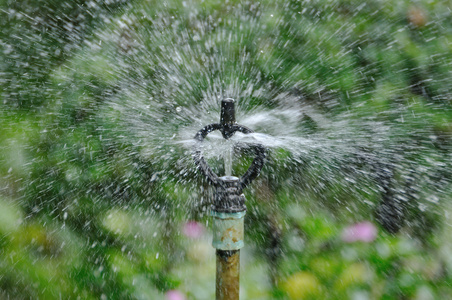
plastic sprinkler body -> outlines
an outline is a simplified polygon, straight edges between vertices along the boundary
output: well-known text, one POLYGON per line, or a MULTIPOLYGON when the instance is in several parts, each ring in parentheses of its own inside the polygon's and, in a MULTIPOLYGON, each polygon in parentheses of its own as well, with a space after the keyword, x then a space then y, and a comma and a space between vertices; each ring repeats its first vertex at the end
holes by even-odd
MULTIPOLYGON (((250 167, 242 177, 228 176, 218 177, 211 169, 205 160, 199 146, 194 150, 194 160, 200 170, 215 188, 214 202, 211 210, 213 218, 213 240, 212 244, 216 251, 217 260, 216 283, 216 300, 235 300, 239 299, 239 288, 240 250, 244 245, 244 217, 246 213, 245 197, 243 194, 243 190, 253 179, 257 177, 263 166, 266 153, 265 148, 259 144, 254 144, 254 149, 256 155, 250 167)), ((225 139, 228 139, 237 131, 247 134, 254 132, 247 127, 236 124, 235 115, 235 100, 228 98, 221 101, 221 108, 220 123, 209 124, 195 134, 196 139, 200 144, 208 134, 215 130, 219 130, 225 139)))

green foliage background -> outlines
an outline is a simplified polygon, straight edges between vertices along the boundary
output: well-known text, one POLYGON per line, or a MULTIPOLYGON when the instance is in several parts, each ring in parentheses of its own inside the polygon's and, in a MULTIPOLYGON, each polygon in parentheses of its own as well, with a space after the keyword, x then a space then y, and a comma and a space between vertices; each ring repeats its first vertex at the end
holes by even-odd
MULTIPOLYGON (((393 139, 386 142, 400 145, 400 155, 406 160, 427 168, 433 161, 441 167, 433 186, 420 185, 424 191, 441 190, 441 204, 420 208, 417 202, 406 209, 407 221, 399 234, 389 234, 381 227, 375 242, 347 244, 340 240, 341 229, 356 221, 373 219, 373 210, 382 198, 376 184, 358 176, 358 183, 317 181, 326 174, 341 177, 354 169, 329 170, 303 163, 274 166, 282 161, 290 161, 290 152, 273 151, 256 189, 248 192, 247 245, 243 258, 242 287, 245 299, 403 299, 446 299, 452 295, 452 261, 449 254, 452 248, 449 224, 451 189, 452 108, 452 1, 355 1, 351 0, 279 1, 60 1, 38 0, 16 1, 0 0, 0 297, 14 299, 163 299, 166 291, 179 288, 190 299, 212 299, 214 264, 208 236, 194 241, 180 234, 180 228, 190 218, 204 223, 209 219, 203 206, 194 207, 186 202, 203 183, 186 179, 194 176, 195 169, 181 176, 177 156, 186 154, 176 151, 170 160, 163 161, 154 152, 143 156, 143 149, 131 139, 111 110, 111 98, 128 96, 120 93, 142 79, 153 82, 154 86, 142 89, 163 109, 196 105, 219 79, 242 90, 250 83, 269 92, 266 97, 251 97, 246 108, 275 106, 274 97, 284 92, 309 102, 331 119, 350 111, 350 118, 371 118, 394 125, 393 139), (189 79, 177 86, 169 83, 174 57, 167 54, 174 45, 179 49, 201 49, 181 54, 193 69, 179 68, 176 74, 189 79), (284 185, 291 173, 303 175, 303 183, 296 187, 284 185), (221 69, 215 69, 215 60, 202 64, 204 53, 210 58, 223 57, 221 69), (357 186, 367 192, 348 194, 346 186, 357 186), (161 169, 171 170, 165 176, 159 176, 161 169), (206 44, 216 40, 215 50, 206 44), (193 38, 206 28, 199 40, 193 38), (360 197, 364 197, 371 205, 363 204, 360 197), (406 118, 400 123, 401 111, 406 118)), ((307 115, 299 130, 318 133, 316 125, 307 115)), ((396 175, 403 178, 403 170, 396 175)))

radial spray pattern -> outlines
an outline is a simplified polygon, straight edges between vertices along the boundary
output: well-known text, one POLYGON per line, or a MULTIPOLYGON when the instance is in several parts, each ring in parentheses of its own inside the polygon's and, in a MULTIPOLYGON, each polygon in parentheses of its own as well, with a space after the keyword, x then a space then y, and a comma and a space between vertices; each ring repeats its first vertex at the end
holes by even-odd
MULTIPOLYGON (((124 124, 125 138, 140 146, 141 154, 158 165, 160 177, 180 183, 198 176, 191 161, 192 136, 200 127, 218 121, 219 101, 225 97, 237 98, 237 122, 255 129, 259 133, 247 137, 238 135, 233 140, 237 143, 236 152, 249 141, 258 141, 273 150, 268 168, 270 174, 279 174, 273 179, 312 193, 329 194, 326 190, 337 189, 336 201, 342 204, 341 195, 351 195, 365 202, 369 195, 382 194, 398 200, 387 209, 398 220, 405 206, 415 206, 417 210, 434 209, 439 199, 448 197, 450 153, 441 142, 442 130, 450 118, 450 94, 448 90, 433 96, 428 94, 428 80, 409 85, 402 82, 389 83, 382 73, 386 71, 380 59, 371 60, 372 46, 379 43, 388 43, 388 56, 393 46, 403 50, 408 47, 405 32, 412 30, 411 25, 401 25, 396 32, 388 32, 393 28, 372 28, 372 32, 359 33, 356 23, 343 22, 337 29, 322 22, 331 18, 342 21, 344 6, 337 2, 313 4, 310 13, 306 7, 296 10, 298 4, 289 1, 277 8, 270 3, 218 4, 223 10, 210 10, 201 4, 184 2, 179 6, 171 2, 157 7, 144 5, 112 20, 112 25, 99 32, 83 51, 82 58, 97 64, 101 58, 112 68, 106 76, 117 89, 104 108, 106 118, 119 118, 124 124), (384 90, 388 98, 383 98, 379 90, 384 90), (313 57, 310 48, 318 49, 313 57)), ((213 134, 213 142, 207 145, 206 156, 221 158, 226 144, 213 134)), ((367 4, 352 8, 356 11, 377 9, 380 4, 367 4)), ((410 66, 410 58, 405 58, 396 63, 410 66)), ((416 72, 394 65, 394 71, 416 72)), ((434 58, 449 63, 440 52, 434 58)), ((434 78, 435 83, 447 78, 434 78)))

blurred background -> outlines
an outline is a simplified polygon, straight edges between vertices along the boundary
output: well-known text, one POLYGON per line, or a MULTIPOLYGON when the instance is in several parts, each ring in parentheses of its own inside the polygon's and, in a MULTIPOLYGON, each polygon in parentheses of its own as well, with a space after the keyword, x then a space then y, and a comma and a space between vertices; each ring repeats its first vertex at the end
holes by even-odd
MULTIPOLYGON (((221 98, 230 97, 237 99, 237 121, 259 132, 251 138, 268 147, 267 163, 257 180, 245 191, 247 200, 244 247, 241 262, 241 299, 452 299, 452 226, 452 2, 448 0, 381 0, 371 1, 337 0, 224 1, 80 0, 0 0, 0 299, 214 299, 215 250, 211 247, 210 206, 213 192, 192 161, 192 140, 196 132, 207 124, 218 122, 221 98)), ((229 143, 212 133, 204 153, 217 173, 224 173, 223 156, 225 147, 233 147, 233 175, 243 175, 252 157, 243 136, 229 143)))

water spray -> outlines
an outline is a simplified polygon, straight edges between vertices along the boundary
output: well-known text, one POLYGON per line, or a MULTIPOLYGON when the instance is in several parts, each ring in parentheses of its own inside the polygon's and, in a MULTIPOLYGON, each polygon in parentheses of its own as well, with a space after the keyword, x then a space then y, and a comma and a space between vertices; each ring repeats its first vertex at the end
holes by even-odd
POLYGON ((235 100, 228 98, 221 101, 221 108, 220 123, 209 124, 195 134, 195 139, 198 143, 194 153, 194 159, 196 164, 200 170, 206 177, 215 190, 214 202, 211 209, 213 220, 213 240, 212 244, 216 251, 216 300, 239 300, 240 249, 244 246, 244 217, 246 213, 245 197, 242 190, 253 181, 259 174, 263 166, 266 153, 264 146, 260 144, 252 144, 255 152, 255 157, 249 168, 242 177, 228 176, 224 176, 220 177, 212 171, 202 154, 200 145, 208 134, 213 131, 218 130, 221 132, 224 139, 228 139, 238 132, 246 134, 252 133, 252 130, 244 126, 237 124, 235 118, 235 100))

